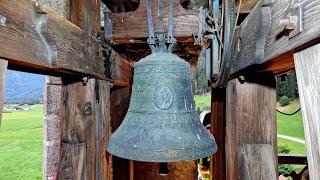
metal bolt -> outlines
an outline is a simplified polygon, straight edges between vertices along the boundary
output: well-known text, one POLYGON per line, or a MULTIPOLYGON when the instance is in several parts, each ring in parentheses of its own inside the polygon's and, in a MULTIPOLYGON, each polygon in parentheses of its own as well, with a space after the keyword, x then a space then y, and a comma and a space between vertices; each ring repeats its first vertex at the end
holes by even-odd
POLYGON ((296 28, 298 24, 298 17, 296 16, 288 16, 288 17, 284 19, 280 19, 279 22, 279 26, 283 26, 287 29, 291 29, 292 30, 296 28))
POLYGON ((83 86, 86 86, 88 82, 88 77, 83 77, 82 80, 83 86))
POLYGON ((237 42, 237 52, 240 52, 241 50, 241 39, 239 38, 237 42))
POLYGON ((242 84, 245 82, 245 76, 242 75, 238 77, 239 82, 242 84))
POLYGON ((217 81, 218 75, 219 74, 215 73, 212 75, 212 81, 215 82, 217 81))
POLYGON ((47 13, 43 11, 41 6, 37 3, 36 2, 35 11, 38 15, 39 14, 47 14, 47 13))

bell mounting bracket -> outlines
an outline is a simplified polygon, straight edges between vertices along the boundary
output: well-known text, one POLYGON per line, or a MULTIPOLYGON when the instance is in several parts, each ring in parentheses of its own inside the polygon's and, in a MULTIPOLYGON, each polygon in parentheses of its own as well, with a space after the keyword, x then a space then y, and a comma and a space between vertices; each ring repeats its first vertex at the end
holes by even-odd
POLYGON ((146 0, 147 10, 147 17, 148 23, 149 37, 147 41, 151 49, 152 53, 163 52, 172 52, 173 48, 176 44, 176 40, 173 36, 173 18, 174 4, 174 0, 169 0, 169 11, 167 35, 165 33, 163 26, 163 0, 158 0, 158 19, 157 24, 158 30, 155 36, 155 33, 152 18, 151 0, 146 0))

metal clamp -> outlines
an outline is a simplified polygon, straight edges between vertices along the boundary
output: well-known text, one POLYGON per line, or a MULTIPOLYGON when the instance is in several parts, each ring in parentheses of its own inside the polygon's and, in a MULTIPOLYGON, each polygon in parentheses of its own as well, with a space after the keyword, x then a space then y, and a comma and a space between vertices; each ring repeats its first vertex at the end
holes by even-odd
POLYGON ((296 36, 303 31, 303 20, 302 16, 303 16, 302 4, 297 4, 293 6, 290 11, 286 18, 280 19, 279 21, 279 25, 281 28, 281 29, 277 36, 278 39, 285 35, 289 37, 290 38, 292 38, 296 36))
POLYGON ((151 49, 152 53, 161 52, 172 52, 173 48, 176 43, 176 41, 174 37, 173 36, 173 19, 174 2, 173 0, 169 0, 168 27, 167 33, 167 37, 164 36, 166 36, 164 32, 163 23, 163 0, 158 0, 158 20, 157 24, 158 28, 158 31, 155 36, 154 28, 152 20, 151 0, 146 0, 147 10, 147 19, 148 23, 149 37, 147 41, 151 49))

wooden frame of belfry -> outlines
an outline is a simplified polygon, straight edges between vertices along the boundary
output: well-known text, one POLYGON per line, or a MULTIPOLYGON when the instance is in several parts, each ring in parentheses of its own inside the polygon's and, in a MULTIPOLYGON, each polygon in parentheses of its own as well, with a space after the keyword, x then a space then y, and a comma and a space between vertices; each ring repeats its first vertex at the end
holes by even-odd
MULTIPOLYGON (((157 174, 157 164, 136 162, 114 157, 106 152, 106 145, 111 134, 121 123, 128 108, 133 72, 132 63, 150 52, 146 44, 147 32, 146 7, 142 2, 134 12, 110 13, 104 14, 111 27, 103 27, 111 33, 102 33, 100 8, 103 3, 97 0, 58 0, 62 9, 59 13, 54 7, 49 7, 26 0, 0 0, 0 99, 2 103, 7 68, 22 71, 48 75, 44 96, 45 110, 44 127, 45 131, 44 142, 44 179, 160 179, 157 174), (133 47, 142 47, 135 55, 133 47)), ((212 89, 211 131, 215 137, 219 150, 210 160, 211 179, 277 179, 278 156, 276 146, 276 85, 275 76, 293 69, 297 72, 298 85, 302 109, 307 151, 307 157, 310 179, 317 180, 320 176, 320 120, 319 116, 320 102, 320 0, 243 0, 241 12, 250 13, 235 30, 237 44, 227 87, 212 89)), ((174 35, 179 43, 174 52, 188 61, 191 65, 194 80, 195 63, 201 48, 194 44, 193 35, 198 33, 199 12, 195 10, 187 10, 182 7, 179 0, 175 0, 174 19, 174 35)), ((187 162, 169 163, 170 174, 164 178, 171 179, 196 179, 196 161, 187 162)), ((111 3, 117 1, 105 0, 102 2, 111 3)), ((164 9, 164 17, 168 14, 164 9)))

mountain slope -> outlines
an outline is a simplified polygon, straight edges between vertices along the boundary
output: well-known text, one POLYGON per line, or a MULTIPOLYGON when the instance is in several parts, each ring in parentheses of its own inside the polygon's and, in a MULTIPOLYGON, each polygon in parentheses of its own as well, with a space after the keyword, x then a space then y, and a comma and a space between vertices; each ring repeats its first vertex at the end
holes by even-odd
POLYGON ((7 76, 5 92, 4 97, 5 95, 4 102, 7 103, 30 103, 39 102, 42 100, 45 81, 45 76, 41 75, 27 73, 9 70, 7 72, 7 76))

